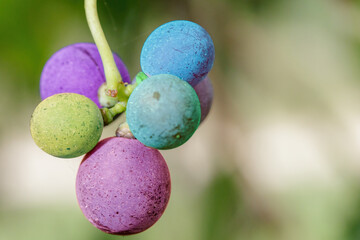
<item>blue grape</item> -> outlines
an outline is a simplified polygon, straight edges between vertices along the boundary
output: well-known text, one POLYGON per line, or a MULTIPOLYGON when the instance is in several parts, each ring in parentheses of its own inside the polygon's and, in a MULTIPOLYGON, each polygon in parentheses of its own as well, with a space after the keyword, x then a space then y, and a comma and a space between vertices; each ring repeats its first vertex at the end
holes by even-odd
POLYGON ((128 101, 126 114, 129 127, 134 136, 145 145, 151 147, 158 149, 169 149, 177 147, 186 142, 193 134, 199 126, 201 115, 200 103, 195 91, 188 83, 175 76, 167 74, 160 74, 145 79, 139 86, 135 88, 128 101))
POLYGON ((149 76, 160 74, 171 74, 176 76, 194 86, 204 79, 213 66, 214 58, 215 54, 213 41, 208 33, 202 27, 195 23, 183 20, 178 20, 176 21, 169 22, 159 27, 152 32, 145 42, 143 46, 140 58, 140 62, 143 72, 149 76))

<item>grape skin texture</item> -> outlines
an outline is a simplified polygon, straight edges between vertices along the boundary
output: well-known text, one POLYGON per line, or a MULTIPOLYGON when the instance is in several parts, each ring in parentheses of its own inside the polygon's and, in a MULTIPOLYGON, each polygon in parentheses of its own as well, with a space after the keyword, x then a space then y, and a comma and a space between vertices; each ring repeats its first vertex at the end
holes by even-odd
POLYGON ((137 139, 145 145, 151 147, 158 149, 169 149, 177 147, 183 144, 193 135, 199 124, 201 116, 200 103, 195 91, 189 84, 175 76, 166 74, 161 74, 147 78, 134 90, 129 99, 127 106, 127 120, 130 130, 137 139))
POLYGON ((181 20, 177 20, 162 25, 153 31, 144 43, 140 58, 140 62, 142 70, 146 75, 150 76, 160 74, 171 74, 176 76, 194 86, 204 79, 213 66, 215 52, 213 42, 206 30, 197 24, 189 21, 181 20))
POLYGON ((78 202, 83 213, 88 220, 97 228, 107 233, 121 235, 127 235, 141 232, 152 226, 161 216, 165 210, 170 197, 171 187, 170 174, 166 162, 158 150, 149 148, 145 146, 137 140, 118 137, 113 137, 102 140, 91 152, 87 153, 81 163, 77 174, 76 183, 76 191, 78 202))
MULTIPOLYGON (((69 93, 77 93, 86 96, 96 103, 96 104, 100 109, 101 106, 98 100, 98 88, 106 81, 103 66, 100 55, 95 44, 91 43, 77 43, 65 47, 56 52, 47 62, 44 67, 41 75, 40 84, 40 94, 42 99, 44 99, 55 94, 68 92, 69 93)), ((120 72, 124 82, 130 83, 131 79, 125 65, 118 55, 113 54, 115 62, 120 72)))
POLYGON ((31 134, 35 142, 42 150, 55 157, 68 158, 72 158, 80 156, 90 151, 97 143, 101 136, 103 128, 103 119, 100 111, 94 102, 82 95, 71 93, 63 93, 54 95, 44 100, 37 106, 32 115, 30 125, 31 134))
MULTIPOLYGON (((195 86, 193 87, 199 99, 201 108, 201 117, 200 124, 202 123, 209 113, 212 105, 213 99, 213 87, 211 81, 208 76, 206 78, 199 83, 195 86)), ((135 77, 132 81, 132 85, 136 83, 136 78, 135 77)))
POLYGON ((211 108, 213 99, 213 89, 212 84, 209 78, 207 77, 194 87, 194 89, 196 92, 199 98, 201 109, 201 119, 200 123, 204 122, 203 121, 207 116, 211 108))

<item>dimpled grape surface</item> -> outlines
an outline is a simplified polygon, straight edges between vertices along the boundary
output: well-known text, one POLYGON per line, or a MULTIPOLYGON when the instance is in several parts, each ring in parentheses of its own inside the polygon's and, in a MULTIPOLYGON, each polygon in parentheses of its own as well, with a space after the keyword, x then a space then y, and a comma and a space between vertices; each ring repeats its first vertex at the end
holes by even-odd
POLYGON ((195 91, 189 84, 175 76, 167 74, 161 74, 147 78, 134 90, 129 99, 127 106, 127 121, 130 129, 134 136, 141 142, 147 146, 159 149, 169 149, 177 147, 183 144, 190 138, 197 128, 199 124, 201 116, 200 103, 195 91))
POLYGON ((212 105, 213 95, 213 88, 210 80, 207 76, 206 78, 195 86, 194 89, 196 92, 199 98, 201 109, 201 122, 205 119, 208 114, 210 110, 212 105))
POLYGON ((145 146, 136 139, 129 139, 118 137, 113 137, 102 140, 91 152, 87 153, 81 163, 77 174, 76 183, 76 191, 78 202, 83 213, 88 220, 97 228, 107 233, 122 235, 135 234, 143 231, 152 226, 162 215, 166 207, 170 197, 171 186, 170 175, 166 162, 158 150, 149 148, 145 146))
POLYGON ((97 143, 101 136, 103 128, 103 120, 100 111, 94 102, 82 95, 71 93, 63 93, 54 95, 44 100, 37 106, 32 115, 30 126, 32 136, 36 144, 43 150, 49 154, 57 157, 68 158, 78 157, 90 151, 97 143))
POLYGON ((207 76, 213 65, 214 57, 215 54, 213 42, 210 36, 202 27, 195 23, 183 20, 178 20, 164 24, 153 31, 144 43, 140 57, 140 61, 143 72, 149 76, 160 74, 171 74, 176 76, 194 86, 207 76))
MULTIPOLYGON (((55 94, 68 92, 69 93, 77 93, 86 96, 96 103, 98 107, 101 107, 98 98, 98 88, 106 81, 105 79, 103 66, 100 55, 95 44, 91 43, 77 43, 63 48, 56 52, 46 63, 42 72, 40 82, 40 94, 42 99, 44 99, 55 94)), ((125 66, 121 59, 115 54, 113 54, 115 62, 120 72, 124 82, 130 83, 131 79, 125 66)))

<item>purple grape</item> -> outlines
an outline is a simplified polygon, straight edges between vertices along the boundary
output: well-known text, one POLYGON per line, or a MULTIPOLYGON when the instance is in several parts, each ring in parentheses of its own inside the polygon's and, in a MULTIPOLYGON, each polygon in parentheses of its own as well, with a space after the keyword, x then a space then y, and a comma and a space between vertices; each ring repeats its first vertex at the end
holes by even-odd
MULTIPOLYGON (((106 81, 105 79, 103 66, 100 55, 95 44, 91 43, 77 43, 63 48, 56 52, 46 63, 42 72, 40 82, 40 94, 42 99, 44 99, 55 94, 62 93, 77 93, 86 96, 96 103, 99 108, 101 106, 98 100, 98 88, 106 81)), ((113 54, 117 66, 120 72, 124 82, 130 83, 131 79, 125 65, 119 57, 115 54, 113 54)))
POLYGON ((213 99, 213 88, 210 79, 207 77, 199 83, 194 87, 195 91, 197 94, 200 102, 201 112, 201 118, 200 123, 206 118, 211 108, 213 99))
POLYGON ((107 233, 119 235, 127 235, 141 232, 152 226, 160 217, 163 213, 167 205, 170 195, 171 187, 170 174, 166 162, 158 150, 146 147, 136 139, 130 139, 117 137, 113 137, 102 140, 91 152, 86 154, 79 168, 76 181, 76 190, 78 202, 83 213, 88 220, 97 228, 107 233))

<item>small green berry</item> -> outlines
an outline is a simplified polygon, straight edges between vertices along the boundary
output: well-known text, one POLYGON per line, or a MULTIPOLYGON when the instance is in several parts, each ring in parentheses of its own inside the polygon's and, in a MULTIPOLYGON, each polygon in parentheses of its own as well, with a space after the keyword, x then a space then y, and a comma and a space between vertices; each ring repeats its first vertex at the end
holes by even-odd
POLYGON ((104 124, 101 113, 96 104, 85 96, 73 93, 60 93, 45 99, 37 106, 32 115, 30 126, 31 134, 36 144, 44 151, 53 156, 64 158, 71 158, 80 156, 90 151, 97 143, 101 136, 104 124))

